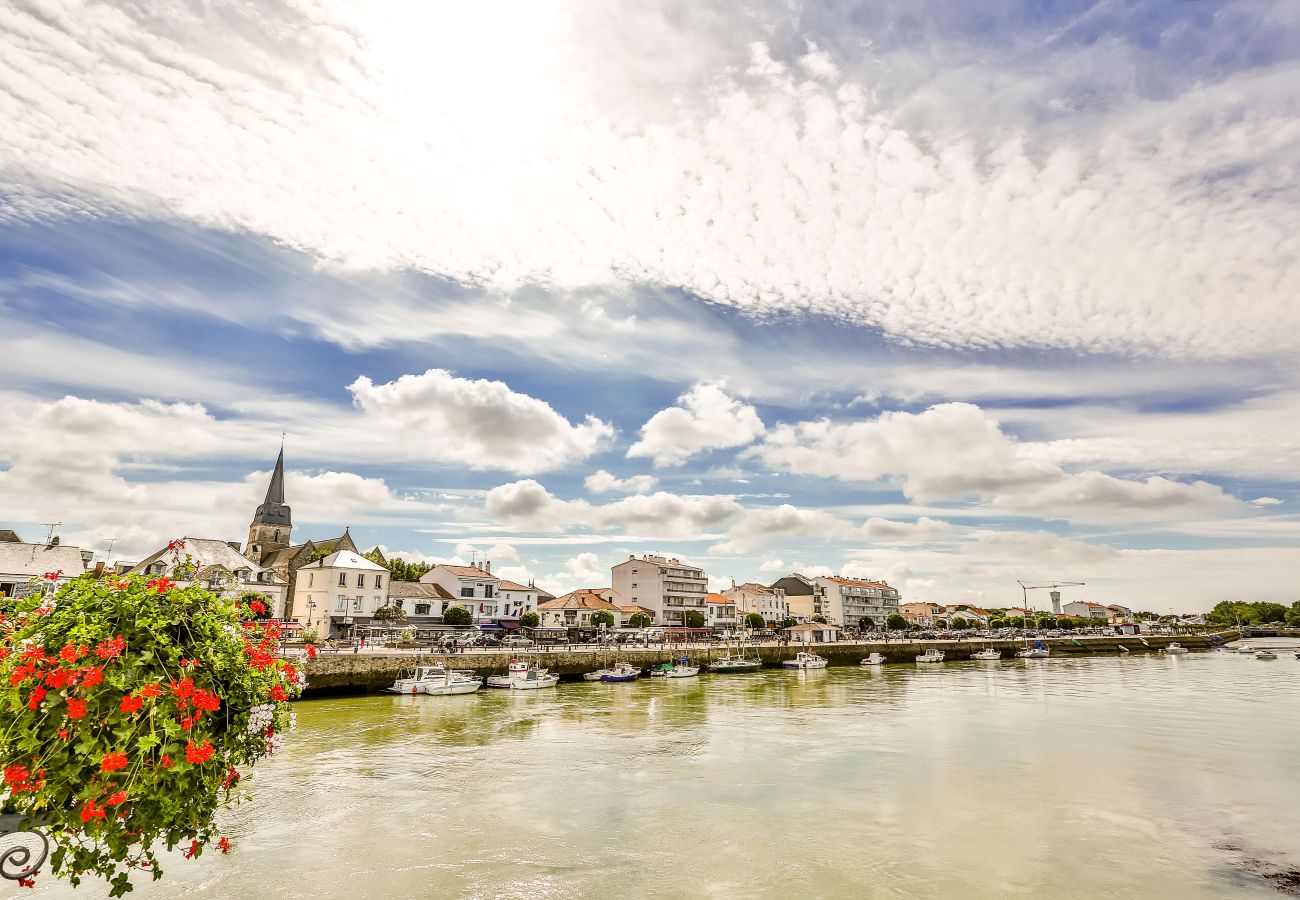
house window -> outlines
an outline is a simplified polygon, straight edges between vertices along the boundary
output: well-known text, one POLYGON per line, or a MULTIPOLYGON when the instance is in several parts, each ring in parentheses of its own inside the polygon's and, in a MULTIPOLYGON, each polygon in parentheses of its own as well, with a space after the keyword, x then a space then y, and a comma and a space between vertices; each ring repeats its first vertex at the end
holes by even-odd
POLYGON ((312 587, 314 583, 314 573, 309 573, 309 579, 308 588, 312 587))
POLYGON ((399 599, 392 601, 392 605, 397 609, 403 609, 403 601, 399 599))
POLYGON ((363 597, 358 596, 353 599, 352 612, 361 612, 363 608, 363 597))
POLYGON ((474 587, 462 587, 460 591, 460 596, 463 597, 472 598, 474 595, 474 587))
POLYGON ((415 615, 428 615, 430 611, 430 604, 415 604, 415 615))
POLYGON ((336 600, 336 612, 346 612, 346 607, 347 599, 344 595, 339 595, 336 600))
POLYGON ((357 578, 357 587, 361 588, 365 586, 365 577, 364 573, 358 573, 357 578))
POLYGON ((483 586, 485 591, 484 596, 486 598, 493 598, 493 586, 489 584, 483 586))
POLYGON ((382 581, 383 575, 375 575, 375 583, 374 585, 377 589, 382 587, 382 581))
POLYGON ((346 572, 340 572, 339 575, 338 585, 346 587, 346 572))

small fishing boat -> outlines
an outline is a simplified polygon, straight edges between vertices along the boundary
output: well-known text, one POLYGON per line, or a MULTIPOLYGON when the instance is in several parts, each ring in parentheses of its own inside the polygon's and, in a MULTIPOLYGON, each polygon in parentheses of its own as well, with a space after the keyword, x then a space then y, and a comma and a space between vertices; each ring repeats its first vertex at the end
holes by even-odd
POLYGON ((625 662, 619 663, 603 674, 600 679, 603 682, 628 682, 636 680, 639 676, 642 670, 625 662))
POLYGON ((1016 654, 1018 658, 1029 659, 1045 659, 1050 657, 1050 651, 1045 647, 1031 647, 1020 650, 1016 654))
POLYGON ((1164 653, 1172 655, 1181 655, 1189 653, 1188 648, 1182 647, 1178 642, 1173 642, 1164 648, 1164 653))
POLYGON ((701 667, 684 664, 675 664, 672 668, 664 673, 667 678, 685 678, 697 676, 701 667))
POLYGON ((944 652, 936 649, 927 649, 921 654, 916 656, 916 661, 918 664, 927 663, 942 663, 944 660, 944 652))
POLYGON ((972 660, 992 661, 996 661, 1001 659, 1001 650, 994 648, 985 648, 972 654, 972 660))
POLYGON ((1255 653, 1255 658, 1263 660, 1275 660, 1278 658, 1276 653, 1268 649, 1261 649, 1255 653))
POLYGON ((485 683, 489 687, 507 689, 530 690, 553 687, 558 683, 560 676, 549 672, 545 669, 518 659, 510 661, 508 674, 488 676, 485 683))
POLYGON ((824 658, 814 653, 799 651, 793 659, 782 661, 783 668, 798 669, 822 669, 827 667, 828 661, 824 658))
POLYGON ((400 678, 389 687, 389 691, 402 694, 448 695, 472 693, 478 691, 483 685, 482 679, 460 671, 448 670, 440 664, 435 666, 416 667, 413 676, 405 678, 400 678))
POLYGON ((722 673, 731 672, 751 672, 759 670, 762 664, 760 658, 741 655, 726 655, 711 662, 708 667, 710 671, 722 673))
POLYGON ((582 676, 584 680, 596 682, 603 680, 604 675, 610 673, 613 669, 603 668, 586 673, 582 676))
POLYGON ((1255 648, 1248 644, 1243 644, 1236 648, 1236 652, 1240 654, 1250 654, 1255 652, 1255 648))
POLYGON ((878 666, 883 665, 887 659, 879 652, 873 652, 860 661, 860 665, 865 667, 878 666))

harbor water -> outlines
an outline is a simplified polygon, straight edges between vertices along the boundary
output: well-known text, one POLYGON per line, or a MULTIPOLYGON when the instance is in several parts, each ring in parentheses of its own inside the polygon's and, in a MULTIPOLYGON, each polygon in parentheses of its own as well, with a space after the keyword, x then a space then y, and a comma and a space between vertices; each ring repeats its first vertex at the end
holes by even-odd
MULTIPOLYGON (((992 662, 654 679, 625 684, 567 683, 545 691, 487 691, 465 696, 365 696, 301 702, 298 729, 281 753, 257 767, 244 783, 251 800, 223 814, 232 853, 168 861, 164 882, 139 881, 134 897, 416 898, 735 897, 1169 898, 1274 897, 1300 865, 1300 661, 1288 650, 1274 662, 1229 652, 992 662)), ((88 883, 75 890, 46 875, 31 897, 105 897, 103 885, 88 883)), ((1256 645, 1300 647, 1300 641, 1258 639, 1256 645)))

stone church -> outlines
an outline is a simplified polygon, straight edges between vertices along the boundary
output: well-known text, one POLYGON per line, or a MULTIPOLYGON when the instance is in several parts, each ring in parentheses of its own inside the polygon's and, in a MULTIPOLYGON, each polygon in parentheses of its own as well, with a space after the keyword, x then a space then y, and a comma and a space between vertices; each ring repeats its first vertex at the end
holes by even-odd
POLYGON ((288 581, 284 610, 292 610, 297 569, 315 559, 338 550, 346 550, 359 553, 347 529, 338 538, 311 541, 295 545, 290 543, 292 527, 290 507, 285 503, 284 484, 284 452, 282 447, 276 462, 263 503, 258 506, 250 526, 244 554, 262 567, 271 569, 278 576, 288 581))

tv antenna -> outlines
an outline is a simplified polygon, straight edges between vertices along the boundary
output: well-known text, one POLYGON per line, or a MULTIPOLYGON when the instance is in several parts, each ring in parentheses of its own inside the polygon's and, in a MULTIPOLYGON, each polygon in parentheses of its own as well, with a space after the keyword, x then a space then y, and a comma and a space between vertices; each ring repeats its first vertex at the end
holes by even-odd
POLYGON ((63 522, 55 522, 53 523, 40 523, 48 528, 47 537, 47 545, 52 541, 54 529, 61 526, 63 522))

